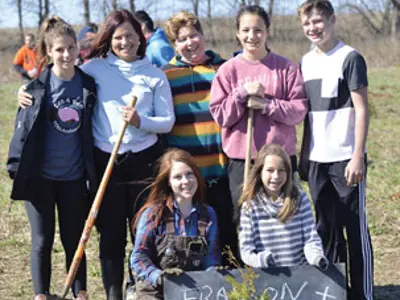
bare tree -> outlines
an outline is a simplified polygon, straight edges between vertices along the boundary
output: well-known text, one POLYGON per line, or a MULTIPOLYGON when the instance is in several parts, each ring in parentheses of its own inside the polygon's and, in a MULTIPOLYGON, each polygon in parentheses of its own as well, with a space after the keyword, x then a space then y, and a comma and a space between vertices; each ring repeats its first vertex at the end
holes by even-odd
POLYGON ((135 6, 135 1, 133 0, 129 0, 129 4, 130 10, 133 14, 134 13, 136 9, 135 6))
POLYGON ((381 34, 391 34, 395 36, 400 24, 400 17, 398 12, 400 11, 400 0, 388 0, 374 1, 358 0, 357 3, 351 3, 349 2, 341 6, 347 8, 356 12, 362 17, 364 22, 371 33, 376 35, 381 34))
POLYGON ((391 19, 392 17, 391 30, 391 35, 393 40, 395 41, 397 37, 397 34, 399 30, 400 18, 400 2, 396 0, 392 0, 393 9, 391 19))
POLYGON ((118 7, 117 0, 112 0, 112 2, 111 6, 113 10, 116 10, 118 7))
POLYGON ((24 42, 24 32, 23 23, 22 6, 22 0, 17 0, 18 18, 19 27, 20 35, 21 44, 25 43, 24 42))
POLYGON ((83 13, 84 18, 84 22, 87 26, 90 22, 90 9, 89 0, 83 0, 83 4, 84 14, 83 13))
POLYGON ((275 2, 274 0, 270 0, 269 2, 268 9, 268 15, 270 19, 272 19, 274 8, 274 2, 275 2))
POLYGON ((42 1, 44 0, 38 0, 38 27, 39 29, 41 25, 43 20, 44 20, 43 11, 43 3, 42 1))
POLYGON ((214 32, 213 22, 212 17, 212 0, 207 0, 207 22, 209 27, 210 33, 210 37, 212 46, 214 47, 216 46, 216 42, 214 32))
POLYGON ((193 8, 193 11, 196 16, 200 15, 199 14, 199 0, 191 0, 193 8))
POLYGON ((38 27, 39 29, 44 19, 49 16, 50 10, 49 0, 38 0, 38 27))
POLYGON ((48 17, 50 12, 49 4, 49 0, 44 0, 44 18, 48 17))
POLYGON ((104 20, 106 18, 110 10, 109 4, 107 0, 103 0, 102 11, 104 20))

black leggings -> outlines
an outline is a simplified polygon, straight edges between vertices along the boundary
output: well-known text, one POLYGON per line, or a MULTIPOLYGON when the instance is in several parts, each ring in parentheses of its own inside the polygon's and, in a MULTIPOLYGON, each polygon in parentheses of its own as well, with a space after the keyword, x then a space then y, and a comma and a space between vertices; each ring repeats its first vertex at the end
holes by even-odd
MULTIPOLYGON (((67 269, 70 266, 81 235, 88 212, 89 204, 86 195, 86 188, 84 180, 64 181, 56 181, 42 178, 38 180, 37 194, 35 198, 30 201, 25 201, 25 205, 30 224, 32 245, 31 248, 31 270, 35 294, 49 294, 51 273, 51 253, 54 240, 55 226, 55 207, 57 207, 61 242, 65 251, 67 269)), ((81 290, 86 290, 86 259, 84 255, 75 278, 72 284, 72 290, 75 295, 81 290)))
MULTIPOLYGON (((125 249, 127 242, 127 221, 130 229, 135 214, 143 205, 147 194, 142 192, 149 183, 154 173, 154 167, 157 160, 161 155, 163 151, 160 144, 156 144, 138 153, 129 152, 118 155, 108 184, 106 189, 96 222, 97 228, 100 234, 100 256, 102 271, 103 282, 107 295, 107 299, 118 300, 122 299, 122 290, 124 266, 125 249), (147 184, 143 181, 148 180, 147 184)), ((102 178, 106 166, 111 155, 95 147, 95 161, 98 178, 102 178)), ((134 242, 133 234, 130 230, 130 236, 134 242)))

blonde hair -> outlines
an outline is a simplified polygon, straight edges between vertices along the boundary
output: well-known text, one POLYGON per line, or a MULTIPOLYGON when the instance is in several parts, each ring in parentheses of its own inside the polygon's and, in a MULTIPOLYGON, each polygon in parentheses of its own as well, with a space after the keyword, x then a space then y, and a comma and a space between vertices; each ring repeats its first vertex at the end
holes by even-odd
POLYGON ((55 39, 59 37, 66 36, 72 37, 76 43, 77 41, 75 32, 71 25, 58 16, 53 16, 46 18, 43 22, 41 26, 39 42, 38 49, 38 55, 39 65, 47 64, 51 61, 46 51, 52 47, 55 39))
POLYGON ((173 43, 177 40, 180 29, 186 27, 193 27, 199 32, 203 35, 203 31, 199 20, 197 16, 187 11, 180 11, 168 19, 165 24, 164 27, 165 32, 170 42, 173 43))
POLYGON ((297 12, 298 16, 307 15, 314 9, 315 9, 320 13, 328 18, 335 14, 334 9, 330 1, 326 0, 308 0, 301 4, 297 10, 297 12))
POLYGON ((299 192, 297 188, 293 183, 291 162, 289 157, 285 150, 280 145, 274 144, 269 144, 262 147, 258 153, 253 166, 250 172, 247 186, 244 187, 242 194, 239 200, 239 209, 245 203, 250 204, 252 200, 256 198, 256 196, 260 189, 264 189, 261 177, 261 173, 264 166, 265 157, 272 155, 276 155, 282 159, 287 176, 286 182, 282 188, 284 204, 280 210, 278 216, 281 222, 285 222, 296 213, 299 203, 299 192))

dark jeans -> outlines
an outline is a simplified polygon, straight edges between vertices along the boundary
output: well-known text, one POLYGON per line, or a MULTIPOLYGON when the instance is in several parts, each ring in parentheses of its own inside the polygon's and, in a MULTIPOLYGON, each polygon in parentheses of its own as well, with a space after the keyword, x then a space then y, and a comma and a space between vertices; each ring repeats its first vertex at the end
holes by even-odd
MULTIPOLYGON (((127 242, 127 221, 130 229, 136 212, 144 205, 146 196, 143 192, 146 186, 150 183, 153 176, 155 163, 162 153, 162 149, 158 143, 138 153, 129 152, 118 155, 111 176, 104 194, 102 202, 96 222, 96 226, 100 234, 100 256, 102 268, 103 282, 107 295, 108 299, 122 299, 122 290, 125 250, 127 242)), ((96 148, 95 149, 95 163, 98 177, 101 178, 111 155, 96 148)), ((133 241, 133 233, 129 232, 133 241)))
MULTIPOLYGON (((85 180, 63 181, 57 181, 41 178, 38 182, 37 194, 35 198, 30 201, 25 201, 25 205, 30 224, 32 245, 31 250, 31 270, 35 294, 43 294, 48 293, 50 288, 51 268, 51 253, 54 240, 55 226, 55 207, 57 206, 60 235, 61 241, 65 251, 67 269, 70 266, 84 227, 84 223, 88 213, 89 205, 86 194, 85 180)), ((86 290, 86 258, 84 254, 75 278, 72 284, 72 290, 75 295, 82 290, 86 290)))
POLYGON ((371 300, 373 297, 373 254, 371 241, 366 216, 365 179, 359 184, 355 186, 347 186, 344 174, 348 161, 335 162, 331 163, 321 163, 310 161, 310 165, 308 179, 310 191, 314 204, 316 216, 317 229, 322 241, 327 258, 332 262, 347 262, 347 254, 349 254, 350 276, 351 290, 349 294, 349 299, 356 300, 371 300), (344 235, 344 229, 346 232, 346 239, 344 235))
MULTIPOLYGON (((240 260, 238 245, 238 235, 233 220, 233 213, 234 211, 231 198, 228 178, 226 177, 206 182, 207 186, 207 191, 206 195, 208 204, 213 207, 217 216, 220 246, 222 251, 226 250, 227 245, 240 263, 240 260)), ((223 265, 230 265, 226 255, 222 255, 222 261, 223 265)))

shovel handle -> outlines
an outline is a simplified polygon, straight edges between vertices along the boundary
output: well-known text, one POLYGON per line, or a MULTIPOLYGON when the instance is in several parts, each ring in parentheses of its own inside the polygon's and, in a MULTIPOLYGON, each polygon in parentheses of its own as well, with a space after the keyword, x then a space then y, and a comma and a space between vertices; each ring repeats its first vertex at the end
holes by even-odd
POLYGON ((251 164, 251 150, 252 146, 253 126, 254 110, 250 108, 248 110, 247 128, 246 137, 246 153, 245 162, 244 173, 243 188, 247 187, 248 182, 248 178, 250 170, 251 164))
MULTIPOLYGON (((101 182, 98 189, 87 220, 85 224, 78 247, 75 252, 73 260, 69 269, 69 271, 65 281, 64 287, 61 299, 65 299, 66 296, 71 286, 73 280, 77 272, 85 250, 88 241, 98 213, 109 179, 111 175, 115 160, 126 129, 129 122, 125 121, 116 143, 114 146, 106 168, 103 175, 101 182)), ((137 96, 132 96, 131 100, 129 104, 130 107, 135 107, 137 100, 137 96)))

